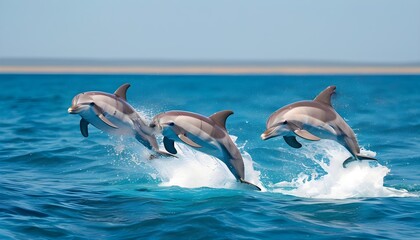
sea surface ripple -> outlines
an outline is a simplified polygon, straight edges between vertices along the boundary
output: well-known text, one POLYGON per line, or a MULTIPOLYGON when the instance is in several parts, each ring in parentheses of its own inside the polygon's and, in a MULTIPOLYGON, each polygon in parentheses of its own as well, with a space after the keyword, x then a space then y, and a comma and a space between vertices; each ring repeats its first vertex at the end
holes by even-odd
POLYGON ((420 239, 420 173, 420 76, 281 76, 222 76, 98 75, 0 75, 0 99, 2 110, 0 117, 0 239, 280 239, 420 239), (74 95, 86 91, 114 92, 120 85, 127 82, 132 85, 127 94, 128 102, 149 119, 158 113, 170 110, 186 110, 208 115, 221 110, 230 109, 236 113, 227 120, 227 129, 240 149, 246 165, 246 178, 262 187, 262 192, 252 191, 237 183, 224 164, 212 157, 199 153, 184 145, 178 145, 179 158, 163 158, 148 160, 149 151, 132 139, 110 136, 90 126, 90 136, 84 139, 79 130, 79 116, 69 115, 67 110, 74 95), (295 101, 312 99, 328 85, 337 85, 337 93, 332 100, 335 108, 354 130, 365 153, 376 155, 378 163, 355 163, 343 170, 340 165, 349 155, 344 148, 334 142, 325 140, 318 142, 302 141, 304 148, 292 149, 280 138, 262 141, 259 136, 264 130, 267 117, 278 108, 295 101))

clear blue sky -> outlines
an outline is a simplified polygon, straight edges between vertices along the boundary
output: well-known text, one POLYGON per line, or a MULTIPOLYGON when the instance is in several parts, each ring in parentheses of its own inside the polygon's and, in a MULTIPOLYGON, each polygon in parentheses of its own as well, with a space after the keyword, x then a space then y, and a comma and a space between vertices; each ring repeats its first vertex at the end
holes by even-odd
POLYGON ((14 57, 19 58, 75 58, 120 59, 228 60, 309 61, 319 60, 326 61, 375 62, 420 62, 420 0, 354 0, 342 1, 334 0, 246 1, 213 0, 205 1, 196 0, 180 1, 141 1, 73 0, 69 1, 47 0, 0 0, 0 58, 14 57))

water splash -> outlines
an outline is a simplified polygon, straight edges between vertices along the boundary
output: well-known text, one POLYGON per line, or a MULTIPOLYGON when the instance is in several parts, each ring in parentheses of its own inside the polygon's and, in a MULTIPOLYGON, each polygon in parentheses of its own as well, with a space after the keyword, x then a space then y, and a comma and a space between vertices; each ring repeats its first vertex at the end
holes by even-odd
MULTIPOLYGON (((376 162, 372 161, 351 162, 346 168, 342 168, 342 164, 344 160, 350 157, 350 153, 342 146, 332 141, 327 140, 323 140, 319 142, 309 144, 302 148, 301 151, 305 158, 311 159, 316 165, 322 169, 323 175, 314 169, 311 174, 301 173, 296 178, 289 182, 283 181, 272 185, 273 192, 278 192, 284 194, 308 198, 343 199, 349 198, 372 197, 404 197, 415 196, 407 191, 384 186, 384 177, 391 171, 387 167, 383 166, 376 162)), ((363 154, 374 157, 377 153, 362 149, 363 154)))
MULTIPOLYGON (((328 140, 322 140, 315 143, 308 143, 299 150, 300 157, 312 162, 313 166, 305 166, 305 172, 298 173, 296 178, 290 181, 284 181, 270 185, 270 191, 299 197, 331 199, 341 199, 367 197, 410 197, 417 196, 403 189, 397 189, 384 186, 384 178, 391 170, 374 161, 351 162, 346 168, 342 168, 343 161, 352 155, 345 148, 334 141, 328 140)), ((206 187, 213 188, 250 189, 247 185, 239 183, 221 160, 203 153, 194 150, 190 147, 179 143, 175 143, 178 158, 166 158, 162 157, 152 160, 148 160, 152 152, 144 147, 139 148, 136 143, 128 145, 124 144, 121 137, 119 142, 114 146, 114 150, 117 155, 125 154, 127 159, 139 167, 138 171, 142 171, 161 186, 177 186, 187 188, 197 188, 206 187)), ((244 149, 245 144, 239 146, 245 165, 245 179, 259 186, 263 191, 267 191, 260 179, 261 172, 255 170, 252 158, 244 149)), ((152 113, 144 110, 137 110, 145 118, 146 122, 150 121, 152 113)), ((373 157, 377 154, 372 151, 361 149, 364 155, 373 157)), ((231 136, 232 140, 236 143, 237 137, 231 136)), ((157 141, 162 143, 162 137, 157 141)), ((165 149, 161 144, 160 148, 165 149)))
MULTIPOLYGON (((143 171, 147 172, 152 178, 158 180, 160 186, 177 186, 187 188, 198 188, 202 187, 217 188, 250 189, 248 185, 239 183, 232 174, 224 163, 219 159, 197 151, 188 146, 178 143, 174 143, 178 153, 176 154, 177 158, 169 157, 160 157, 152 160, 148 160, 148 156, 152 153, 144 147, 136 149, 137 154, 129 154, 127 159, 141 167, 143 171), (140 153, 137 151, 140 149, 140 153)), ((254 169, 252 157, 244 150, 242 145, 240 148, 245 167, 245 179, 250 182, 255 184, 261 188, 264 189, 260 181, 260 172, 254 169)), ((124 151, 131 151, 120 144, 115 144, 114 151, 118 154, 124 151)), ((232 140, 235 142, 237 137, 231 136, 232 140)), ((158 143, 163 141, 159 138, 158 143)), ((162 145, 160 149, 164 149, 162 145)))

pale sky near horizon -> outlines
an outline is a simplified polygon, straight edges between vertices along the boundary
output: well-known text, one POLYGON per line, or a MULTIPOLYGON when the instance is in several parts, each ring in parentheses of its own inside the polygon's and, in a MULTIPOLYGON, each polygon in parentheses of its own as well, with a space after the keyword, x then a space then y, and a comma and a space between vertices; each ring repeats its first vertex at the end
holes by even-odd
POLYGON ((122 1, 94 0, 89 1, 77 0, 70 1, 44 0, 37 1, 23 0, 10 1, 0 0, 0 58, 56 58, 125 59, 210 60, 293 61, 330 61, 393 63, 420 62, 420 1, 410 0, 399 1, 381 0, 356 0, 352 1, 324 0, 313 1, 309 0, 295 1, 274 0, 260 1, 222 1, 218 0, 212 1, 140 1, 126 0, 122 1))

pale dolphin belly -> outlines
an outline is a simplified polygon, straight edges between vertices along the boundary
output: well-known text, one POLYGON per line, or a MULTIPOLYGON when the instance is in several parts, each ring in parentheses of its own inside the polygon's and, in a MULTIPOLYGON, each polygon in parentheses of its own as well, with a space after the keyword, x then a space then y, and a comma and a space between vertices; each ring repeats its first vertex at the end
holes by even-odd
POLYGON ((133 129, 133 124, 126 116, 121 119, 109 114, 105 114, 105 117, 113 123, 117 128, 114 128, 108 125, 101 120, 95 113, 91 108, 90 110, 86 111, 80 113, 81 117, 88 121, 91 124, 97 128, 105 132, 116 135, 134 135, 135 133, 133 129))
POLYGON ((336 141, 338 141, 338 136, 334 133, 332 131, 328 130, 328 127, 316 127, 312 125, 308 125, 304 124, 303 126, 303 130, 304 129, 316 136, 322 139, 328 139, 336 141))
MULTIPOLYGON (((211 140, 210 136, 204 133, 199 134, 199 136, 195 135, 191 133, 187 132, 186 136, 196 143, 202 147, 198 148, 193 148, 196 150, 215 157, 220 159, 220 160, 224 161, 222 149, 220 145, 217 141, 213 140, 211 140)), ((181 143, 185 144, 172 129, 165 129, 162 133, 164 136, 177 142, 181 142, 181 143)))
POLYGON ((209 136, 208 138, 202 135, 203 136, 197 136, 190 134, 187 133, 187 136, 192 140, 201 146, 203 147, 199 148, 196 148, 196 150, 200 151, 209 155, 211 155, 225 162, 223 158, 224 155, 222 151, 222 147, 220 145, 217 141, 212 139, 209 136))
MULTIPOLYGON (((331 122, 326 122, 321 118, 310 115, 305 111, 305 108, 297 108, 284 115, 290 122, 295 123, 297 127, 307 131, 317 137, 323 139, 328 139, 337 141, 337 130, 332 126, 331 122)), ((314 111, 317 115, 325 115, 324 111, 320 110, 314 111)))
MULTIPOLYGON (((198 135, 186 132, 186 136, 202 147, 200 148, 193 148, 206 154, 217 158, 225 164, 230 172, 234 175, 236 179, 244 179, 242 157, 239 152, 233 154, 227 151, 225 144, 234 144, 230 138, 227 134, 224 139, 216 139, 212 137, 202 130, 198 135), (239 170, 235 169, 239 166, 239 170)), ((194 131, 194 133, 198 133, 194 131)))
POLYGON ((344 134, 341 130, 337 129, 336 131, 330 124, 326 123, 321 127, 317 127, 310 125, 304 125, 304 129, 316 136, 317 136, 322 139, 327 139, 335 141, 346 148, 354 157, 357 153, 359 153, 359 148, 357 142, 355 138, 352 139, 344 134), (346 141, 347 138, 347 143, 346 141))

